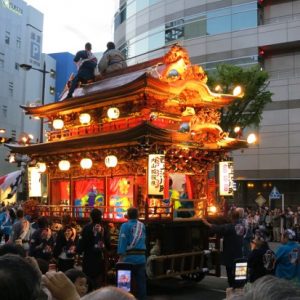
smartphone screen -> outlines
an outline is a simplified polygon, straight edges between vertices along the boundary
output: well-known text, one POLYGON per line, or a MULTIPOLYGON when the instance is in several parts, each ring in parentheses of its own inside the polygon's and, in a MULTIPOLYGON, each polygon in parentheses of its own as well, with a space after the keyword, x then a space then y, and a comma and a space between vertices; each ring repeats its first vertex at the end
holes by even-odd
POLYGON ((132 291, 131 290, 131 270, 117 270, 117 287, 126 290, 128 292, 132 291))
POLYGON ((237 262, 235 265, 235 280, 246 280, 247 278, 247 262, 237 262))

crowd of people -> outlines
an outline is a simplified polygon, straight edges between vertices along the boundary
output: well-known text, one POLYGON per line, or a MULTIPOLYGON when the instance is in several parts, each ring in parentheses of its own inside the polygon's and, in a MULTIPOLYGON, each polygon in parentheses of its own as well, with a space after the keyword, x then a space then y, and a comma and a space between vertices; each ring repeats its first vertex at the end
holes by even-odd
MULTIPOLYGON (((111 255, 111 238, 109 225, 102 221, 102 212, 97 209, 93 209, 90 214, 90 222, 84 225, 82 229, 76 225, 69 215, 64 216, 60 225, 52 224, 48 218, 42 216, 33 219, 25 214, 21 206, 9 207, 3 205, 0 212, 0 298, 5 300, 16 299, 115 299, 104 296, 114 294, 121 299, 135 299, 133 295, 127 292, 131 287, 126 280, 126 285, 122 282, 127 291, 113 287, 103 288, 107 284, 117 285, 117 278, 109 278, 108 272, 111 255), (21 293, 32 293, 31 297, 24 298, 16 296, 19 290, 11 282, 12 278, 25 289, 21 293), (29 269, 18 274, 19 266, 29 269), (99 293, 103 294, 103 298, 98 298, 99 293), (1 291, 5 291, 5 295, 1 296, 1 291)), ((222 263, 226 268, 229 287, 234 289, 239 288, 235 276, 235 263, 241 259, 247 261, 249 269, 248 280, 253 286, 258 282, 274 282, 270 278, 286 281, 297 286, 293 287, 298 293, 300 285, 300 264, 299 225, 300 207, 295 213, 288 207, 283 214, 278 208, 273 211, 266 208, 255 210, 232 207, 229 213, 229 221, 219 225, 213 224, 202 218, 203 223, 208 226, 211 234, 216 234, 223 240, 222 247, 222 263), (271 251, 269 241, 281 242, 276 251, 271 251)), ((127 212, 127 222, 122 224, 118 233, 117 257, 114 263, 118 262, 119 267, 126 266, 130 271, 135 283, 134 295, 140 300, 146 299, 146 234, 145 225, 138 220, 138 210, 130 207, 127 212)), ((248 289, 247 293, 249 299, 251 293, 248 289)))
MULTIPOLYGON (((0 234, 0 299, 6 300, 19 299, 57 299, 89 299, 135 299, 134 296, 122 290, 110 287, 99 292, 98 289, 102 288, 108 284, 116 285, 115 278, 108 278, 108 257, 111 247, 110 231, 108 227, 102 220, 102 210, 92 209, 89 222, 80 231, 69 215, 65 215, 60 226, 51 224, 49 219, 43 216, 33 220, 24 214, 23 208, 19 206, 11 207, 3 206, 0 215, 0 223, 1 227, 0 234), (10 283, 14 279, 24 290, 20 290, 10 283), (17 275, 19 266, 23 266, 25 271, 17 275), (112 293, 116 297, 109 298, 112 293), (28 295, 22 298, 21 294, 28 295), (104 296, 98 297, 99 293, 104 296), (67 290, 70 296, 66 295, 67 290)), ((138 221, 138 211, 134 208, 128 208, 128 221, 121 225, 116 261, 134 265, 131 269, 133 279, 137 284, 135 289, 129 289, 137 295, 137 299, 142 300, 146 297, 145 249, 145 229, 144 224, 138 221)))
MULTIPOLYGON (((228 213, 229 221, 221 225, 215 225, 203 218, 203 223, 210 228, 211 233, 217 234, 223 243, 222 262, 226 268, 229 287, 234 290, 245 284, 246 280, 241 281, 236 279, 236 268, 237 262, 246 262, 249 269, 247 276, 248 282, 253 285, 258 280, 265 277, 275 276, 281 283, 285 280, 295 285, 292 290, 299 292, 300 282, 300 247, 299 242, 300 208, 299 206, 295 212, 289 207, 283 212, 279 209, 271 210, 265 207, 254 210, 249 208, 245 209, 232 206, 228 213), (276 248, 275 252, 271 249, 269 243, 272 242, 281 242, 276 248)), ((247 298, 244 294, 241 299, 252 299, 249 292, 247 298)), ((280 299, 288 299, 282 297, 280 299)))

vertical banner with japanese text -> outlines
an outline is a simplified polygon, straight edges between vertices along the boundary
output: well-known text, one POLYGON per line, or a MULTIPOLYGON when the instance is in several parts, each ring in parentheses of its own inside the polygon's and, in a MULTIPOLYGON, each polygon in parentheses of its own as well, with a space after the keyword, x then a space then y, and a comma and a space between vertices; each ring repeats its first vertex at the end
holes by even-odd
POLYGON ((164 183, 165 161, 165 156, 161 154, 150 154, 148 158, 148 194, 151 195, 158 195, 163 196, 164 194, 164 183))
POLYGON ((42 196, 41 187, 41 173, 38 168, 34 167, 29 167, 28 170, 28 183, 29 197, 40 197, 42 196))
POLYGON ((220 196, 233 196, 234 188, 233 190, 234 182, 234 173, 233 162, 231 161, 222 161, 224 162, 219 162, 219 192, 220 196))

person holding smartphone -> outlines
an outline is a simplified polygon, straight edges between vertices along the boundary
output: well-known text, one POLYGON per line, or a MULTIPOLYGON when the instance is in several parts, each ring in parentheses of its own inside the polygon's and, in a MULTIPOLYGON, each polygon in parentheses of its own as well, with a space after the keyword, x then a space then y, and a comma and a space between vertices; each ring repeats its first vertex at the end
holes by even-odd
POLYGON ((233 210, 230 215, 231 223, 220 225, 216 225, 209 223, 206 219, 202 219, 203 223, 210 228, 212 233, 218 234, 221 237, 223 237, 223 244, 222 263, 225 265, 227 274, 229 287, 235 287, 235 261, 243 257, 243 251, 242 253, 243 245, 243 238, 245 231, 245 229, 239 217, 239 211, 233 210))
POLYGON ((132 207, 127 210, 127 214, 128 222, 121 225, 119 236, 118 247, 119 262, 129 264, 131 265, 131 274, 136 284, 137 288, 137 299, 141 300, 145 300, 147 295, 146 288, 146 272, 145 268, 146 264, 146 233, 144 224, 138 220, 138 209, 133 207, 132 207))
POLYGON ((82 270, 91 280, 93 290, 97 288, 104 284, 105 268, 105 252, 110 249, 110 234, 108 228, 103 224, 102 219, 102 212, 98 209, 93 209, 90 214, 91 222, 84 227, 80 236, 78 246, 78 254, 83 254, 82 270))

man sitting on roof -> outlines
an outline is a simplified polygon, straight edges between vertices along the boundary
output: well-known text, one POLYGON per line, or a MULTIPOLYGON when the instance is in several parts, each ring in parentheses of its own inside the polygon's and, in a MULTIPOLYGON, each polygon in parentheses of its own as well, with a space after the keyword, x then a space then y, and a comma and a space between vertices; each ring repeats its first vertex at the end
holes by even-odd
POLYGON ((73 93, 79 82, 83 83, 87 83, 88 80, 90 80, 94 79, 94 72, 95 68, 97 65, 97 59, 93 54, 91 51, 92 47, 91 43, 86 43, 85 46, 85 50, 78 51, 75 57, 74 56, 74 61, 76 64, 78 69, 78 73, 77 74, 73 79, 70 86, 68 94, 66 98, 71 98, 73 93))
POLYGON ((125 61, 125 58, 121 51, 115 49, 115 44, 112 42, 108 42, 107 45, 107 49, 104 53, 98 65, 98 69, 101 75, 125 68, 127 65, 125 61))

